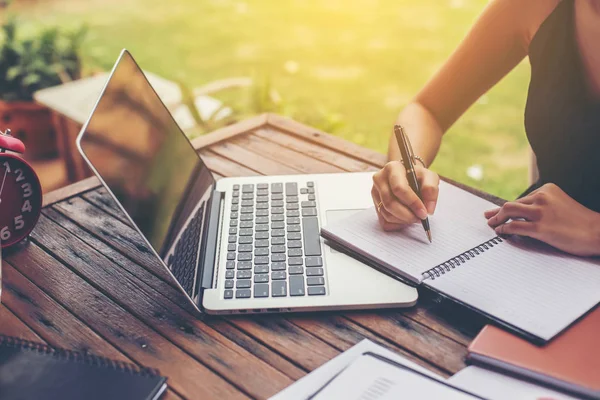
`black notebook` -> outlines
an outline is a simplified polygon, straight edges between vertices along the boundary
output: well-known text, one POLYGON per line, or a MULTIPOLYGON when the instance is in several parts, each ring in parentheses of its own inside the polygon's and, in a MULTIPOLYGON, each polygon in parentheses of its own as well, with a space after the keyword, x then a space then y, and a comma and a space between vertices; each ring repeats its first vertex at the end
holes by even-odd
POLYGON ((110 360, 106 358, 59 349, 53 349, 45 345, 6 336, 0 335, 0 399, 5 400, 41 400, 50 399, 73 400, 102 400, 106 399, 117 400, 157 400, 167 388, 166 379, 158 375, 157 371, 118 361, 110 360))
POLYGON ((441 182, 438 205, 434 215, 430 219, 433 243, 429 243, 421 225, 415 225, 398 232, 384 232, 379 226, 375 210, 370 209, 324 227, 320 233, 334 245, 369 264, 413 285, 421 284, 438 293, 476 310, 502 325, 538 343, 546 343, 596 305, 600 300, 600 259, 589 259, 570 256, 541 243, 523 239, 498 237, 488 225, 483 215, 485 210, 495 208, 494 204, 449 184, 441 182))

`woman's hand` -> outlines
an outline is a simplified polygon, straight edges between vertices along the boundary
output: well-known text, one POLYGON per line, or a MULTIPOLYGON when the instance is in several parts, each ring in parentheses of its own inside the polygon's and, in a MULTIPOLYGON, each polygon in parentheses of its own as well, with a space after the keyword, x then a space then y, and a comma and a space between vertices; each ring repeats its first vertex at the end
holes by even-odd
POLYGON ((434 212, 437 203, 439 187, 439 178, 437 174, 420 165, 415 165, 415 170, 420 186, 423 202, 411 188, 406 177, 406 170, 400 161, 393 161, 387 163, 383 169, 373 175, 372 198, 377 210, 379 221, 383 229, 387 231, 400 229, 410 224, 419 222, 434 212))
POLYGON ((600 214, 593 211, 576 202, 557 186, 553 184, 547 184, 528 195, 515 201, 505 203, 502 207, 484 212, 488 223, 499 234, 512 234, 531 237, 547 243, 563 251, 580 256, 595 256, 600 255, 600 214))

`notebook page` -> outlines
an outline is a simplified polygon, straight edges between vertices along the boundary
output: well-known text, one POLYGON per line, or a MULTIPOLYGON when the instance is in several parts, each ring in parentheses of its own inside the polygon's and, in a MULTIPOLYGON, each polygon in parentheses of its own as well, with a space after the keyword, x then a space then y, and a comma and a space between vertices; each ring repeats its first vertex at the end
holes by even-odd
POLYGON ((404 276, 417 283, 421 281, 421 273, 446 261, 495 237, 495 232, 489 227, 483 214, 485 210, 496 207, 494 204, 447 183, 440 182, 438 204, 434 215, 429 218, 433 242, 429 243, 421 224, 416 224, 397 232, 386 232, 381 229, 374 208, 361 211, 349 218, 325 226, 322 230, 324 236, 342 244, 373 260, 378 264, 404 276))
POLYGON ((597 304, 600 300, 600 260, 573 257, 557 251, 548 246, 523 239, 511 239, 501 243, 441 276, 433 280, 427 279, 426 284, 456 299, 545 340, 549 340, 597 304))

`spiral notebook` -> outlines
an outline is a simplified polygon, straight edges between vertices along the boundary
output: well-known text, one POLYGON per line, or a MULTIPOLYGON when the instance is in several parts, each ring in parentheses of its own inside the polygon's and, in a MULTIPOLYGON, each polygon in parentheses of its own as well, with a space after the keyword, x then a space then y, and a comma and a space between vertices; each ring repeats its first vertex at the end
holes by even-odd
POLYGON ((505 239, 497 237, 482 214, 496 205, 452 185, 442 182, 436 212, 430 219, 433 243, 428 243, 422 227, 417 224, 399 232, 384 232, 379 226, 374 208, 360 211, 348 218, 323 227, 321 233, 333 246, 358 258, 370 265, 413 285, 421 284, 442 295, 484 314, 496 322, 538 343, 546 343, 600 302, 600 260, 573 257, 538 242, 522 239, 505 239))
POLYGON ((167 388, 166 379, 158 375, 157 371, 118 361, 113 361, 106 358, 59 349, 53 349, 45 345, 6 336, 0 335, 0 396, 2 400, 50 399, 73 400, 102 400, 106 399, 117 400, 157 400, 167 388))

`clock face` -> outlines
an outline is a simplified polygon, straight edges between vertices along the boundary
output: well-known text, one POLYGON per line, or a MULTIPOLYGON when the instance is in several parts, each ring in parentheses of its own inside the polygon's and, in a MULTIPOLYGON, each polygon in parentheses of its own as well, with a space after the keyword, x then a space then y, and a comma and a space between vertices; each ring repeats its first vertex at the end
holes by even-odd
POLYGON ((2 249, 18 242, 27 236, 35 225, 41 212, 42 202, 42 192, 40 182, 32 168, 23 159, 7 154, 0 154, 0 242, 2 249))

